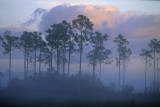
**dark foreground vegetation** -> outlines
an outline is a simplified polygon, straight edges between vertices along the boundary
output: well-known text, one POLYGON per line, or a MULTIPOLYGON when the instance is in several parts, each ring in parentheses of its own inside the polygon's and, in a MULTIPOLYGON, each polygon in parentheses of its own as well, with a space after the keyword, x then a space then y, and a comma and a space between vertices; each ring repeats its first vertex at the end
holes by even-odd
POLYGON ((155 106, 159 107, 160 105, 160 94, 156 93, 147 93, 143 94, 133 93, 131 88, 127 88, 120 92, 118 92, 114 89, 112 85, 106 86, 103 85, 98 79, 96 80, 89 76, 90 75, 77 76, 79 75, 73 76, 65 76, 60 74, 54 73, 46 73, 45 76, 40 77, 38 76, 33 78, 31 77, 27 79, 23 80, 21 80, 17 78, 12 79, 9 84, 7 88, 3 89, 1 89, 0 94, 0 103, 1 107, 4 106, 45 106, 43 107, 50 106, 56 106, 69 107, 71 106, 76 107, 78 106, 83 107, 87 106, 94 107, 105 107, 103 106, 110 107, 134 107, 138 106, 140 107, 144 106, 155 107, 155 106))

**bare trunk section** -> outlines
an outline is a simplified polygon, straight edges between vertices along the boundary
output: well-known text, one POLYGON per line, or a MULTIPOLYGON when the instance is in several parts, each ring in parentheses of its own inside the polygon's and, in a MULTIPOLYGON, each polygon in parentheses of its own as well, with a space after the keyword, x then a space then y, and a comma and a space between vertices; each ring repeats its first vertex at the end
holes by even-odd
POLYGON ((120 93, 120 53, 119 55, 119 63, 118 61, 119 65, 118 63, 119 67, 118 78, 118 90, 120 93))
POLYGON ((146 59, 145 72, 145 94, 147 90, 146 84, 146 80, 147 68, 148 59, 146 55, 146 59))
POLYGON ((11 80, 11 51, 10 49, 9 56, 9 83, 11 80))
POLYGON ((26 49, 25 47, 24 58, 24 79, 28 78, 26 76, 26 49))
POLYGON ((81 66, 82 53, 82 46, 80 46, 80 59, 79 72, 80 77, 82 75, 81 66))
POLYGON ((123 89, 125 85, 125 61, 123 64, 123 89))
POLYGON ((95 79, 95 62, 93 65, 93 82, 95 79))
POLYGON ((53 69, 51 68, 53 68, 52 65, 52 58, 53 60, 52 49, 50 55, 51 55, 50 66, 50 71, 51 73, 53 69))
POLYGON ((100 62, 100 68, 99 79, 100 81, 101 75, 101 60, 100 62))
POLYGON ((66 57, 65 59, 66 55, 65 57, 66 50, 64 46, 63 55, 63 75, 65 75, 65 67, 66 57))
POLYGON ((57 47, 57 73, 59 73, 59 49, 57 47))
POLYGON ((26 77, 28 77, 28 70, 29 58, 29 52, 27 52, 27 64, 26 73, 26 77))
POLYGON ((158 83, 157 81, 158 86, 157 84, 158 88, 158 93, 159 91, 159 74, 158 61, 158 56, 157 58, 157 79, 158 83))
POLYGON ((41 69, 41 62, 42 58, 41 60, 42 54, 41 55, 41 50, 40 48, 40 52, 39 56, 40 54, 39 63, 39 76, 42 76, 41 69))
POLYGON ((69 77, 70 67, 70 63, 71 51, 69 49, 69 54, 68 58, 69 56, 68 63, 68 75, 69 77))
POLYGON ((36 54, 36 50, 35 49, 34 61, 34 74, 33 74, 35 78, 36 74, 36 56, 37 58, 36 54))
POLYGON ((155 89, 156 89, 155 86, 156 82, 155 81, 155 49, 154 51, 154 94, 156 90, 155 89))

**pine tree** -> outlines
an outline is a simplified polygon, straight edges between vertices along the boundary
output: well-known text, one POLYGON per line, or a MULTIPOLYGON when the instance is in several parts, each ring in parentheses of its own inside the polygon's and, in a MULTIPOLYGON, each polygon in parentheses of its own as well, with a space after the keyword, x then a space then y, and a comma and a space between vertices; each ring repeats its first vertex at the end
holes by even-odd
POLYGON ((74 19, 72 22, 73 29, 75 34, 75 38, 74 39, 76 40, 74 40, 78 46, 78 50, 80 54, 79 70, 79 71, 78 75, 82 76, 81 64, 82 62, 82 53, 85 46, 88 45, 89 39, 89 37, 92 33, 93 28, 93 24, 87 17, 82 15, 78 15, 77 19, 74 19))
POLYGON ((11 64, 12 54, 12 50, 16 49, 18 46, 18 42, 19 38, 15 36, 11 36, 11 31, 5 31, 4 36, 5 37, 1 37, 0 35, 0 39, 2 42, 2 47, 3 47, 5 51, 4 50, 3 54, 9 54, 9 83, 11 80, 11 64))
POLYGON ((147 71, 148 63, 151 61, 149 60, 154 58, 152 57, 150 51, 146 49, 142 49, 140 55, 141 56, 142 56, 145 62, 145 80, 144 89, 145 93, 147 90, 146 79, 147 71))

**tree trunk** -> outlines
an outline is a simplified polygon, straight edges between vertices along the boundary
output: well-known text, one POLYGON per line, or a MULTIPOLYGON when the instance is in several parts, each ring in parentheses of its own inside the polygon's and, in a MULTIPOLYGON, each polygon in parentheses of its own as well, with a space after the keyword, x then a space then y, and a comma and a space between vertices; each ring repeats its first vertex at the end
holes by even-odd
POLYGON ((155 89, 156 89, 155 86, 156 82, 155 81, 155 49, 154 51, 154 94, 156 90, 155 89))
POLYGON ((25 47, 24 58, 24 79, 26 79, 26 49, 25 47))
POLYGON ((40 48, 40 52, 39 57, 40 55, 39 64, 39 76, 41 76, 41 59, 42 61, 41 57, 42 57, 41 53, 41 49, 40 48))
POLYGON ((59 73, 59 51, 57 47, 57 73, 59 73))
POLYGON ((100 81, 101 75, 101 60, 100 62, 100 68, 99 79, 100 81))
POLYGON ((28 76, 28 69, 29 57, 29 52, 27 52, 27 66, 26 77, 28 76))
POLYGON ((120 93, 120 54, 119 56, 119 63, 118 61, 119 65, 118 63, 119 67, 118 78, 118 90, 120 93))
POLYGON ((159 74, 158 61, 158 56, 157 58, 157 79, 158 83, 157 81, 158 87, 158 93, 159 91, 159 74))
POLYGON ((68 58, 69 56, 68 63, 68 75, 69 77, 70 67, 70 61, 71 51, 69 49, 69 54, 68 58))
POLYGON ((81 66, 82 53, 82 46, 80 46, 80 62, 79 71, 79 75, 82 75, 81 66))
POLYGON ((63 75, 65 75, 65 63, 66 59, 65 61, 65 55, 66 51, 64 50, 66 50, 64 46, 63 53, 63 75))
POLYGON ((124 89, 125 81, 125 62, 123 62, 123 87, 124 89))
POLYGON ((146 59, 145 72, 145 94, 147 90, 146 89, 146 76, 147 70, 147 66, 148 60, 146 55, 146 59))
POLYGON ((93 82, 95 79, 95 63, 93 63, 93 82))
POLYGON ((11 80, 11 51, 10 49, 9 56, 9 83, 11 80))
POLYGON ((34 78, 36 75, 36 49, 35 52, 34 59, 35 57, 34 62, 34 78))
POLYGON ((50 72, 52 72, 52 67, 53 69, 52 64, 52 60, 53 56, 52 53, 52 49, 51 51, 51 55, 50 66, 50 72))

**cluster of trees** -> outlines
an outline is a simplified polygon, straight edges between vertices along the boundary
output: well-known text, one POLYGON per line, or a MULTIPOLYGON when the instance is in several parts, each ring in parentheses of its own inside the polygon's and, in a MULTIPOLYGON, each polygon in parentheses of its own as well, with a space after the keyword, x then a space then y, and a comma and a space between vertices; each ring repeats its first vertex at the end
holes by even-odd
MULTIPOLYGON (((5 49, 4 54, 9 54, 9 82, 11 79, 11 62, 12 50, 17 49, 21 50, 24 54, 24 79, 28 78, 28 66, 31 61, 34 65, 34 70, 33 77, 37 77, 37 63, 39 63, 39 76, 42 76, 42 72, 41 67, 42 63, 48 64, 49 69, 47 70, 51 73, 54 72, 59 74, 61 70, 63 75, 69 75, 70 69, 71 56, 74 52, 79 53, 79 70, 78 74, 80 77, 84 75, 81 68, 82 60, 82 56, 84 48, 89 45, 92 46, 92 50, 87 53, 86 57, 88 61, 93 67, 93 80, 97 79, 95 71, 98 64, 100 68, 98 77, 100 78, 101 74, 101 64, 103 63, 107 64, 111 64, 113 60, 110 60, 111 50, 107 49, 104 44, 108 39, 109 36, 107 34, 103 34, 97 31, 95 33, 93 28, 94 24, 87 17, 82 15, 78 15, 78 17, 72 20, 72 23, 70 23, 63 21, 60 23, 51 25, 49 29, 46 32, 45 38, 42 38, 42 33, 36 32, 28 32, 24 31, 20 37, 12 36, 10 31, 5 32, 3 37, 0 35, 0 39, 2 42, 2 47, 5 49), (53 63, 53 59, 55 58, 56 66, 54 70, 53 63), (66 73, 66 68, 68 69, 66 73), (66 66, 67 63, 67 67, 66 66)), ((118 85, 118 90, 120 91, 120 74, 121 66, 123 69, 123 87, 125 87, 125 69, 130 57, 132 53, 131 49, 128 48, 129 41, 122 35, 118 35, 114 41, 117 46, 117 52, 118 54, 116 60, 118 68, 119 66, 118 85)), ((155 85, 156 61, 156 57, 158 62, 158 54, 160 51, 160 43, 157 39, 153 39, 149 44, 150 50, 142 49, 142 53, 139 55, 143 56, 146 63, 145 74, 145 91, 146 89, 146 73, 148 64, 150 59, 154 59, 154 91, 156 91, 155 85)), ((157 75, 159 75, 158 72, 158 63, 157 66, 157 75)))
POLYGON ((158 63, 160 52, 160 40, 156 39, 152 39, 148 44, 148 49, 142 49, 140 55, 141 56, 143 57, 145 64, 145 92, 146 92, 148 88, 147 87, 146 82, 147 68, 151 65, 151 61, 153 60, 153 64, 154 68, 153 66, 154 70, 153 70, 154 72, 154 79, 152 84, 153 84, 152 90, 154 91, 152 92, 158 92, 160 91, 160 87, 158 86, 160 86, 159 79, 159 71, 160 71, 158 67, 158 63), (157 79, 156 80, 156 75, 157 75, 157 79), (156 63, 157 61, 157 65, 156 63), (157 74, 156 73, 157 71, 157 74))
MULTIPOLYGON (((56 73, 60 73, 60 68, 62 68, 63 75, 69 75, 70 69, 70 64, 71 56, 73 52, 79 53, 79 70, 78 74, 79 76, 83 76, 82 70, 81 68, 83 51, 85 46, 92 44, 93 46, 93 50, 88 53, 87 54, 87 58, 90 64, 93 65, 93 78, 95 78, 95 68, 98 63, 100 64, 100 69, 101 67, 101 63, 109 63, 109 56, 112 52, 110 50, 106 49, 103 42, 108 40, 108 35, 106 34, 104 35, 98 31, 94 33, 93 30, 93 23, 86 16, 80 15, 75 19, 73 20, 71 24, 65 21, 63 21, 60 23, 51 25, 49 29, 47 31, 46 29, 46 34, 45 38, 42 38, 42 33, 36 32, 28 32, 24 31, 22 35, 20 37, 14 36, 12 36, 10 31, 5 32, 3 37, 1 36, 0 35, 0 39, 2 42, 2 46, 5 50, 4 54, 9 54, 9 82, 11 79, 11 62, 12 50, 17 49, 21 50, 24 54, 24 78, 28 78, 28 66, 31 61, 34 65, 34 70, 33 77, 37 76, 36 75, 37 67, 37 62, 39 62, 39 73, 40 77, 42 75, 41 68, 41 64, 44 63, 48 64, 49 68, 49 72, 51 72, 55 71, 56 73), (53 64, 53 60, 55 57, 56 65, 56 66, 54 70, 53 64), (68 70, 66 73, 66 63, 68 63, 68 70)), ((100 73, 99 76, 100 78, 100 73)))

